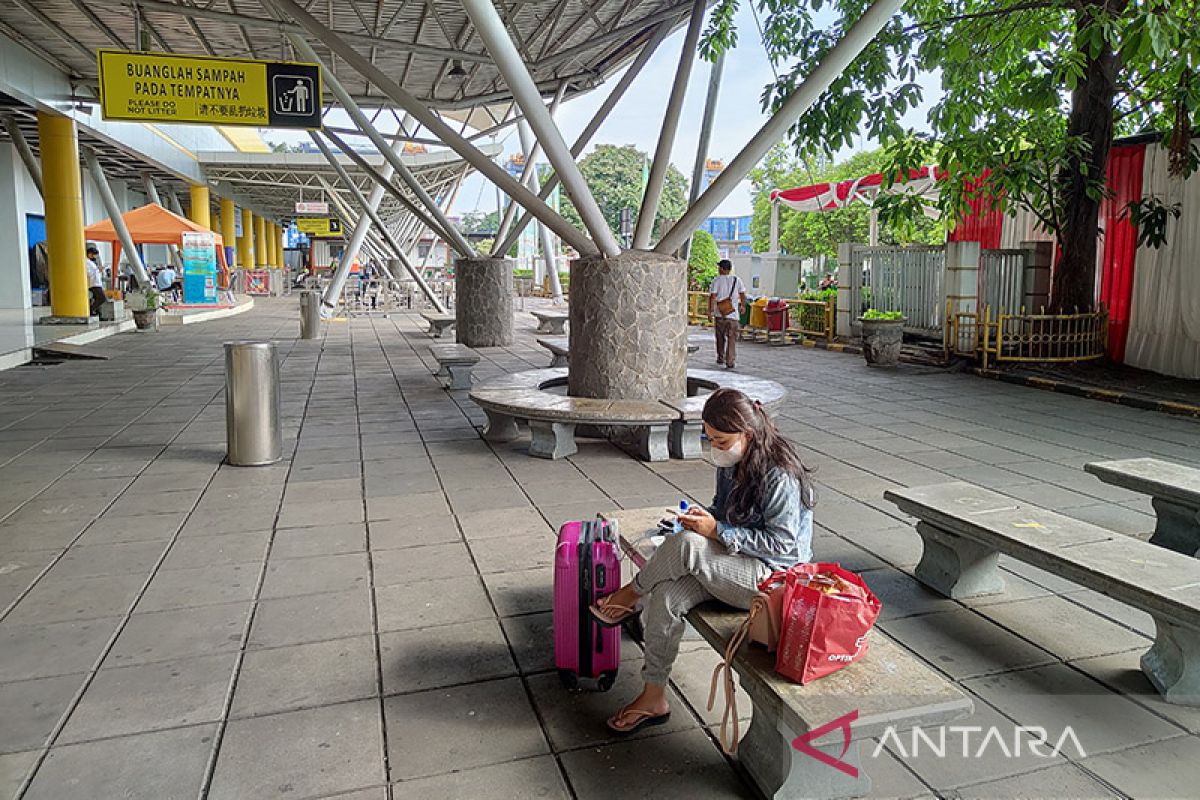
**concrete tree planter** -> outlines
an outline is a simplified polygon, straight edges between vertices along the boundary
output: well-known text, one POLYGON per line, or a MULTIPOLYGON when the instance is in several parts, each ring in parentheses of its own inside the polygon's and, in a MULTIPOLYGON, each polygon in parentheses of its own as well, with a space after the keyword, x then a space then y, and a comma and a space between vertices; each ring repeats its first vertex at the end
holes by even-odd
POLYGON ((905 319, 884 320, 859 318, 862 328, 863 354, 868 366, 894 367, 899 363, 905 319))
POLYGON ((158 309, 142 309, 138 310, 133 310, 132 313, 136 328, 139 330, 156 330, 158 326, 158 309))

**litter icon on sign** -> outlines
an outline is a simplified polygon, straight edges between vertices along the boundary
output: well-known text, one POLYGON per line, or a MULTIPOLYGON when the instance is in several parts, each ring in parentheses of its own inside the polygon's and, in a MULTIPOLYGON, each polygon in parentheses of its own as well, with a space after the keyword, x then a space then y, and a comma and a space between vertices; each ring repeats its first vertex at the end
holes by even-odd
POLYGON ((272 76, 272 91, 276 113, 297 116, 308 116, 312 114, 314 97, 314 88, 312 79, 307 76, 282 73, 272 76))

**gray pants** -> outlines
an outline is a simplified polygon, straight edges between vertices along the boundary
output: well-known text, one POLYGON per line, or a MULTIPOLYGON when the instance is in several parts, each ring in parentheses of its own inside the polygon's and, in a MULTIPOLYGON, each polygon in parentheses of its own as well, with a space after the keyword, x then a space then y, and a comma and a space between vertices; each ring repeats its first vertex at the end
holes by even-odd
POLYGON ((735 318, 723 318, 718 316, 714 321, 714 327, 718 362, 734 367, 736 360, 736 347, 739 330, 739 320, 735 318))
POLYGON ((701 602, 714 599, 738 608, 748 609, 759 582, 769 574, 769 568, 758 559, 750 556, 729 554, 721 543, 688 531, 669 535, 633 581, 634 588, 643 598, 644 657, 643 678, 646 683, 665 686, 678 652, 685 626, 684 615, 701 602))

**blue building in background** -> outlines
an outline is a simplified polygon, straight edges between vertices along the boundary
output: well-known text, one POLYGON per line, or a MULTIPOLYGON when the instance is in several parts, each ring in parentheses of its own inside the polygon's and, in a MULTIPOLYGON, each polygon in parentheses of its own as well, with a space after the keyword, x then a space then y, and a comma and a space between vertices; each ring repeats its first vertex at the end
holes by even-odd
POLYGON ((748 254, 752 252, 752 244, 751 225, 752 215, 730 217, 709 217, 700 227, 712 235, 722 258, 728 258, 737 254, 748 254))

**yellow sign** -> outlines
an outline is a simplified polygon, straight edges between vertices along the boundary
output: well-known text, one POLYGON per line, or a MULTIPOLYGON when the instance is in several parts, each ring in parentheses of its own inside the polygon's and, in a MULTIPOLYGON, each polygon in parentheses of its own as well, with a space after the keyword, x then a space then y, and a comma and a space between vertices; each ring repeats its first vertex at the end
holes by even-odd
POLYGON ((228 59, 199 56, 100 50, 98 54, 102 116, 106 119, 136 121, 314 129, 321 127, 322 92, 319 66, 314 64, 228 59))
POLYGON ((304 217, 295 219, 297 230, 311 237, 341 237, 342 229, 339 219, 324 217, 304 217))

